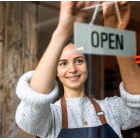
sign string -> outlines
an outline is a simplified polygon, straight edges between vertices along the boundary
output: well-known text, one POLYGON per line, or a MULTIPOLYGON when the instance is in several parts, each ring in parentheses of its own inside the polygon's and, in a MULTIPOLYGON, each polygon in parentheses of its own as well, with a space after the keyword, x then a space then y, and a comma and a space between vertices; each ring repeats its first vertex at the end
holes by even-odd
POLYGON ((116 1, 114 1, 114 3, 115 5, 118 18, 120 24, 122 24, 121 18, 119 10, 118 5, 116 1))
POLYGON ((94 21, 97 15, 98 10, 99 6, 99 4, 97 4, 94 12, 90 23, 88 24, 93 25, 94 23, 94 21))
MULTIPOLYGON (((94 11, 91 21, 91 22, 88 24, 93 25, 98 12, 100 4, 97 4, 94 11)), ((114 1, 115 6, 118 19, 120 24, 122 24, 121 18, 119 10, 118 5, 116 1, 114 1)))

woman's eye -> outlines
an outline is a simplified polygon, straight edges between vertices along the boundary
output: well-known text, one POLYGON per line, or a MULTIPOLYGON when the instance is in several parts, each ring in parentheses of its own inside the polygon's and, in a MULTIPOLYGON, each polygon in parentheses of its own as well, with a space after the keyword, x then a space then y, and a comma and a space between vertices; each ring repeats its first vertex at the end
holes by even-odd
POLYGON ((83 62, 83 60, 77 60, 76 63, 79 64, 83 62))
POLYGON ((65 62, 59 64, 62 66, 66 66, 67 63, 65 62))

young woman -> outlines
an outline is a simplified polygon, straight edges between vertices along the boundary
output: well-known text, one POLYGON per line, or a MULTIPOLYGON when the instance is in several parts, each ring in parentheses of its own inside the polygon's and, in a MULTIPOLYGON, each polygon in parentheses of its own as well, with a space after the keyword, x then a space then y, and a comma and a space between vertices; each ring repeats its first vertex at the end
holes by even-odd
MULTIPOLYGON (((17 86, 16 92, 21 101, 21 102, 17 109, 16 116, 16 122, 20 128, 28 133, 42 137, 54 138, 59 137, 59 138, 66 137, 106 137, 122 137, 121 130, 129 129, 140 125, 140 90, 139 86, 140 80, 140 70, 134 58, 117 56, 123 82, 120 85, 120 91, 121 97, 116 97, 106 98, 100 101, 90 98, 87 88, 88 87, 87 80, 91 76, 89 72, 89 65, 87 62, 87 56, 83 54, 74 52, 74 44, 71 43, 65 46, 65 45, 72 33, 73 29, 73 23, 76 21, 82 22, 86 17, 87 12, 78 10, 81 8, 88 6, 97 2, 73 2, 63 1, 61 4, 60 17, 58 25, 52 36, 50 43, 40 61, 35 71, 31 71, 23 75, 20 79, 17 86), (62 98, 53 104, 52 103, 58 94, 58 84, 55 80, 56 74, 63 86, 60 94, 62 98)), ((104 26, 124 29, 127 25, 129 20, 130 8, 127 2, 118 2, 120 12, 122 20, 121 26, 117 20, 117 16, 112 7, 107 8, 107 6, 103 5, 104 26)))

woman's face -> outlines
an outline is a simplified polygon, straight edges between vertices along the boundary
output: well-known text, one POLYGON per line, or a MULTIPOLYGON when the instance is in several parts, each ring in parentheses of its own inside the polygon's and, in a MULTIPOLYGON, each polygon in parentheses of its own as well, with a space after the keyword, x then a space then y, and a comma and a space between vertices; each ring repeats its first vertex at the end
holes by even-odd
POLYGON ((68 44, 63 50, 59 61, 57 71, 57 75, 62 83, 63 83, 64 88, 77 89, 78 89, 84 86, 84 82, 85 82, 88 76, 87 64, 86 62, 85 55, 80 53, 76 53, 74 50, 74 44, 68 44))

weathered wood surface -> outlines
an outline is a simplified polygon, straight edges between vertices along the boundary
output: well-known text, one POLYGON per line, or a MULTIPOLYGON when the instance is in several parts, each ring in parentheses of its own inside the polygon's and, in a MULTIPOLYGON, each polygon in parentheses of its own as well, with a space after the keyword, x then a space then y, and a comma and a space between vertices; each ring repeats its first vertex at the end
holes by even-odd
POLYGON ((5 12, 3 8, 4 8, 4 4, 3 6, 1 1, 0 3, 0 137, 2 137, 2 128, 3 122, 2 124, 3 116, 3 107, 4 91, 4 39, 3 41, 4 37, 4 26, 3 26, 5 23, 5 21, 3 17, 3 12, 5 12))
POLYGON ((6 138, 23 137, 36 137, 26 133, 19 128, 18 127, 15 122, 15 115, 17 107, 20 101, 16 95, 15 92, 17 82, 21 75, 27 71, 35 69, 36 66, 38 62, 37 51, 38 50, 37 45, 37 28, 34 28, 34 25, 37 24, 37 5, 36 3, 28 2, 23 2, 19 1, 13 2, 2 2, 1 0, 0 5, 0 39, 4 40, 0 42, 0 137, 6 138))

